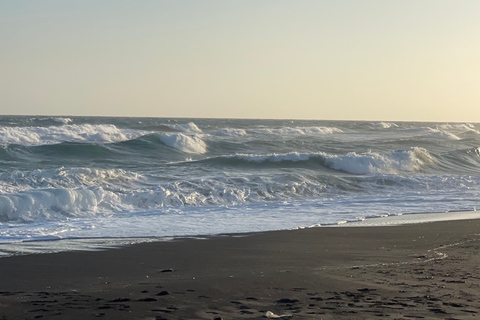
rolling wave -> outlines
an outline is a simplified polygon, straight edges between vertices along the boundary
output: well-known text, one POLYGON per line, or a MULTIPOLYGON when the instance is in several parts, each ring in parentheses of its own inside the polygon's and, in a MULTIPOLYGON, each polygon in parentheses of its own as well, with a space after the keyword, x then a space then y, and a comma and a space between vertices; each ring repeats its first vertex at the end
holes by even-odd
POLYGON ((9 152, 8 148, 0 146, 0 160, 6 161, 10 161, 14 160, 14 158, 9 152))
POLYGON ((129 212, 136 212, 167 207, 234 205, 238 204, 293 199, 308 198, 321 195, 326 189, 326 184, 314 177, 293 175, 289 176, 259 177, 255 175, 250 176, 228 177, 217 176, 205 182, 201 179, 167 182, 157 179, 157 183, 151 184, 153 178, 121 170, 95 170, 83 168, 75 169, 41 170, 30 172, 15 172, 1 176, 4 183, 0 185, 0 221, 14 221, 23 222, 107 216, 129 212))
MULTIPOLYGON (((0 127, 0 145, 6 146, 17 145, 29 147, 46 146, 55 146, 55 150, 60 153, 62 150, 73 155, 102 153, 103 148, 95 145, 108 144, 112 144, 134 140, 151 135, 157 136, 160 141, 167 146, 188 153, 196 153, 201 154, 207 152, 207 147, 200 134, 202 132, 193 122, 185 124, 178 124, 166 126, 159 128, 163 133, 156 134, 155 131, 151 131, 128 129, 120 129, 113 125, 104 124, 96 125, 87 124, 75 125, 69 125, 42 127, 0 127), (78 144, 91 145, 90 150, 86 151, 84 146, 79 145, 75 146, 74 143, 78 144), (75 147, 79 150, 84 149, 79 152, 72 151, 75 147)), ((58 121, 62 123, 69 123, 68 119, 58 121)))
POLYGON ((172 148, 188 153, 203 154, 207 152, 207 146, 200 136, 195 134, 191 135, 180 133, 163 133, 157 137, 166 145, 172 148))
POLYGON ((438 158, 438 164, 441 169, 446 172, 452 172, 464 174, 476 174, 480 173, 480 148, 475 147, 473 148, 463 149, 451 151, 441 155, 438 158))
POLYGON ((384 153, 371 152, 360 154, 353 152, 343 155, 335 155, 322 152, 314 153, 299 153, 295 152, 284 154, 254 155, 244 154, 240 154, 229 156, 223 156, 199 160, 196 162, 207 162, 217 164, 255 163, 265 165, 279 163, 292 163, 297 164, 302 163, 309 164, 316 163, 331 169, 353 174, 371 174, 378 173, 393 174, 419 172, 425 166, 431 165, 435 163, 435 159, 426 149, 420 148, 413 148, 406 150, 401 150, 384 153))
POLYGON ((8 146, 13 144, 27 146, 51 145, 66 142, 93 143, 112 143, 134 139, 144 134, 145 132, 128 129, 119 129, 113 125, 99 125, 83 124, 81 125, 68 125, 44 127, 8 127, 4 126, 0 127, 0 145, 8 146))
POLYGON ((328 135, 336 133, 341 133, 344 131, 336 127, 311 126, 313 127, 291 127, 269 128, 253 128, 246 131, 256 134, 264 134, 275 135, 288 136, 295 135, 293 136, 312 135, 328 135))
POLYGON ((395 123, 389 122, 376 122, 374 123, 370 123, 368 126, 372 129, 387 129, 396 128, 400 127, 395 123))

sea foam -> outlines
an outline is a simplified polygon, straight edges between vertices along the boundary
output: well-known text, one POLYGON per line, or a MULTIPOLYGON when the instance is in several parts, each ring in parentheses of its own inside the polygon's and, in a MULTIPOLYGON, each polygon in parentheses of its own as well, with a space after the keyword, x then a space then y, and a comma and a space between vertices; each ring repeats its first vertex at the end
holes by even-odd
POLYGON ((202 154, 207 152, 207 146, 206 144, 199 135, 195 134, 171 133, 164 133, 159 135, 159 139, 166 145, 168 146, 187 153, 191 153, 202 154))
POLYGON ((44 127, 12 127, 0 126, 0 145, 7 145, 16 144, 28 146, 49 145, 65 142, 77 142, 84 143, 88 142, 99 143, 111 143, 124 141, 136 138, 146 134, 142 131, 127 129, 120 129, 113 125, 104 124, 100 125, 84 124, 80 125, 68 125, 44 127))
POLYGON ((393 174, 415 172, 419 170, 424 166, 434 164, 435 160, 425 148, 413 148, 408 150, 401 150, 384 153, 370 152, 362 154, 358 154, 354 152, 349 153, 346 155, 327 155, 326 160, 327 164, 333 169, 355 174, 369 174, 378 173, 393 174))
POLYGON ((312 127, 292 127, 270 128, 253 128, 247 131, 247 132, 251 131, 253 133, 267 134, 274 135, 283 135, 281 136, 290 135, 327 135, 337 133, 341 133, 344 131, 336 127, 335 127, 310 126, 312 127))
POLYGON ((195 123, 191 122, 184 124, 180 124, 168 125, 168 127, 169 127, 176 130, 186 132, 201 133, 202 131, 195 123))
POLYGON ((401 150, 383 153, 375 152, 359 153, 351 152, 345 155, 336 155, 323 152, 313 153, 299 153, 295 152, 283 154, 255 155, 241 154, 223 157, 225 159, 237 159, 250 162, 264 163, 271 162, 301 162, 316 159, 320 160, 329 168, 355 174, 367 174, 380 173, 391 174, 416 172, 426 165, 431 165, 435 163, 434 157, 424 148, 412 148, 407 150, 401 150))
POLYGON ((396 123, 388 122, 374 122, 376 123, 371 123, 369 126, 373 129, 383 129, 398 128, 398 126, 396 123))

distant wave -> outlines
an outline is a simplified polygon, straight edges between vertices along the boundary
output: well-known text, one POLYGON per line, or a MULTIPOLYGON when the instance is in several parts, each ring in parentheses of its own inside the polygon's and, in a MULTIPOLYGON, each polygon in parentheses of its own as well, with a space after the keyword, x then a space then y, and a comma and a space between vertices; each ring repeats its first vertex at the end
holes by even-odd
POLYGON ((68 118, 60 117, 52 117, 51 119, 56 122, 64 124, 68 124, 72 122, 72 119, 68 118))
POLYGON ((81 125, 68 125, 44 127, 0 127, 0 145, 7 146, 13 144, 28 146, 33 146, 57 144, 64 142, 99 143, 111 143, 129 140, 142 136, 145 132, 136 130, 126 129, 120 129, 113 125, 104 124, 100 125, 83 124, 81 125))
POLYGON ((435 163, 435 160, 425 148, 412 148, 411 149, 394 151, 385 153, 371 152, 363 154, 358 154, 353 152, 343 156, 336 155, 327 157, 327 164, 333 169, 339 170, 355 174, 368 174, 377 173, 396 174, 404 172, 416 172, 426 165, 431 165, 435 163))
POLYGON ((449 124, 445 124, 435 127, 422 127, 398 129, 393 132, 399 135, 399 137, 416 137, 424 139, 451 140, 460 140, 466 135, 473 134, 478 135, 480 132, 466 124, 457 124, 453 125, 449 124))
POLYGON ((192 122, 188 122, 190 123, 183 124, 167 125, 170 127, 177 130, 187 132, 200 133, 203 131, 197 127, 199 126, 192 122))
POLYGON ((292 127, 270 128, 255 128, 248 130, 256 133, 260 133, 276 135, 312 135, 319 134, 321 135, 337 133, 341 133, 344 131, 335 127, 325 127, 314 126, 310 127, 292 127))
MULTIPOLYGON (((110 144, 124 142, 132 142, 141 138, 156 137, 162 144, 186 153, 191 153, 202 154, 207 152, 207 144, 203 141, 201 131, 195 124, 191 123, 183 125, 176 125, 179 131, 183 127, 183 132, 175 132, 164 130, 160 132, 129 129, 120 129, 113 125, 104 124, 98 125, 85 124, 79 125, 68 125, 44 127, 0 127, 0 146, 4 146, 0 154, 0 159, 10 160, 11 157, 8 152, 10 146, 17 145, 28 147, 37 147, 50 148, 55 147, 55 152, 62 153, 62 150, 68 151, 72 155, 76 155, 83 156, 77 152, 88 152, 85 155, 101 152, 98 148, 105 144, 110 144), (85 149, 84 145, 90 145, 91 149, 89 151, 85 149), (68 146, 64 143, 77 143, 77 146, 73 145, 68 146), (73 150, 75 147, 77 151, 73 150)), ((110 152, 106 148, 104 152, 110 152)), ((41 150, 36 150, 36 152, 41 152, 41 150)))
POLYGON ((396 128, 400 127, 395 123, 389 122, 377 122, 373 123, 370 123, 369 126, 370 128, 375 129, 385 129, 396 128))
POLYGON ((275 128, 261 127, 255 127, 246 129, 238 128, 224 128, 203 132, 210 137, 232 137, 249 136, 256 137, 259 135, 264 135, 291 136, 316 135, 327 135, 337 133, 341 133, 344 131, 335 127, 323 127, 319 126, 315 127, 314 126, 310 127, 279 127, 275 128))
POLYGON ((397 134, 401 137, 408 137, 412 138, 416 137, 424 139, 435 138, 433 139, 462 140, 462 135, 469 134, 480 134, 480 132, 471 124, 466 123, 458 124, 442 124, 430 127, 429 126, 417 127, 407 126, 409 127, 402 127, 395 123, 385 122, 376 122, 374 123, 370 123, 367 127, 374 130, 388 129, 386 132, 397 134))
POLYGON ((162 142, 169 147, 188 153, 203 154, 207 152, 207 145, 202 139, 202 131, 194 122, 188 122, 190 123, 182 124, 168 125, 168 127, 175 130, 182 131, 178 133, 162 133, 157 135, 162 142))
POLYGON ((454 134, 442 129, 434 128, 426 128, 425 132, 422 132, 423 135, 432 136, 438 138, 446 138, 450 140, 460 140, 461 138, 454 134))
POLYGON ((163 133, 158 136, 161 141, 166 145, 173 148, 187 153, 191 153, 202 154, 207 152, 207 147, 206 143, 202 140, 200 136, 195 134, 171 133, 163 133))
POLYGON ((247 131, 243 129, 235 128, 222 128, 224 129, 220 129, 212 131, 207 132, 208 135, 213 136, 224 136, 228 137, 243 136, 247 135, 247 131))
POLYGON ((160 124, 150 125, 142 128, 144 129, 144 130, 156 132, 180 132, 197 133, 201 133, 202 131, 195 123, 191 122, 183 124, 160 124))
POLYGON ((470 131, 473 132, 478 133, 480 132, 476 130, 473 124, 469 123, 460 123, 456 124, 441 124, 439 127, 442 129, 446 130, 451 129, 466 132, 470 131))
POLYGON ((354 174, 369 174, 378 173, 391 174, 418 172, 423 166, 435 164, 435 160, 425 148, 412 148, 411 149, 394 151, 385 153, 371 152, 360 154, 352 152, 345 155, 335 155, 322 152, 316 153, 297 153, 295 152, 283 154, 256 155, 240 154, 229 156, 218 157, 201 160, 198 162, 226 162, 239 161, 263 164, 284 162, 287 163, 296 163, 316 161, 320 164, 331 169, 354 174))

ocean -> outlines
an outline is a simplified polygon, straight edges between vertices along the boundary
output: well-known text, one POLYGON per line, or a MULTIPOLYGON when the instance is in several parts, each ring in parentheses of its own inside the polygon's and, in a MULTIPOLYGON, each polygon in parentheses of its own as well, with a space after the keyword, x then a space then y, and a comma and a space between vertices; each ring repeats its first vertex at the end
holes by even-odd
POLYGON ((0 116, 0 244, 7 245, 45 241, 83 239, 87 246, 95 247, 95 239, 148 239, 278 230, 344 223, 377 217, 411 214, 474 210, 480 206, 480 123, 460 123, 277 120, 201 119, 91 117, 0 116))

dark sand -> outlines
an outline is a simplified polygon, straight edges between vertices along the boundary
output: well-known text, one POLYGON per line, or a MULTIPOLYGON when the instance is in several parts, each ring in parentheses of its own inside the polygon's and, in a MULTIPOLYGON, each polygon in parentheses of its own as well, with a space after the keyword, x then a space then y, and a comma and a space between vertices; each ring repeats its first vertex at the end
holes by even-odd
POLYGON ((216 319, 265 319, 267 310, 278 314, 291 314, 293 319, 480 319, 480 220, 465 220, 390 227, 337 227, 261 233, 238 237, 231 236, 215 237, 206 240, 182 239, 171 242, 148 243, 99 252, 69 252, 0 258, 0 319, 216 319))

